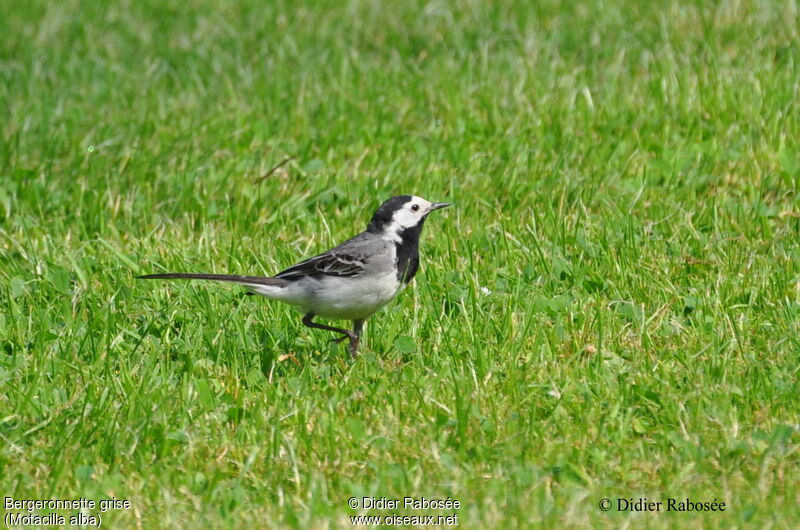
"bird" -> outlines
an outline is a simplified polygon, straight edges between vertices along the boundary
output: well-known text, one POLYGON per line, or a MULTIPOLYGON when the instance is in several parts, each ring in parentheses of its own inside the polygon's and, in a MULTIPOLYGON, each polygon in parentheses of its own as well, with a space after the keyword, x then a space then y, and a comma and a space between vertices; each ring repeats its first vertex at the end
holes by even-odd
POLYGON ((160 273, 137 276, 138 279, 192 279, 234 283, 245 286, 251 294, 281 301, 300 308, 304 315, 301 321, 306 327, 334 332, 342 335, 331 341, 339 343, 349 338, 349 353, 355 360, 365 321, 395 297, 415 276, 419 268, 419 242, 424 223, 431 212, 452 205, 445 202, 432 202, 414 195, 398 195, 385 200, 375 212, 364 231, 325 252, 300 262, 271 277, 200 273, 160 273), (314 317, 353 321, 352 330, 322 324, 314 321, 314 317))

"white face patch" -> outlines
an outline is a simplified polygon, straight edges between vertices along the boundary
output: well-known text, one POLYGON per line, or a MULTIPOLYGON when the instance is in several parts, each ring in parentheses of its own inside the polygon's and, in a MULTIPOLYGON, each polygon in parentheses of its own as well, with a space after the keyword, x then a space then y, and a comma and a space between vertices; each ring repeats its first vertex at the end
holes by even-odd
POLYGON ((397 242, 403 241, 399 234, 404 230, 419 224, 431 210, 432 203, 420 197, 414 196, 393 214, 391 224, 386 227, 384 234, 384 238, 397 242))

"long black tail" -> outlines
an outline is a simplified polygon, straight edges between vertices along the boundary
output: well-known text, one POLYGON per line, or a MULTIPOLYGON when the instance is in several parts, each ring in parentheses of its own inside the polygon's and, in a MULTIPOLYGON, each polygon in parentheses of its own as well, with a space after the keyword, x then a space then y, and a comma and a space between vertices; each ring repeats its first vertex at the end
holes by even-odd
POLYGON ((160 274, 154 274, 138 276, 135 278, 142 279, 195 279, 228 282, 243 284, 260 285, 282 287, 291 282, 287 280, 271 277, 233 275, 194 273, 162 273, 160 274))

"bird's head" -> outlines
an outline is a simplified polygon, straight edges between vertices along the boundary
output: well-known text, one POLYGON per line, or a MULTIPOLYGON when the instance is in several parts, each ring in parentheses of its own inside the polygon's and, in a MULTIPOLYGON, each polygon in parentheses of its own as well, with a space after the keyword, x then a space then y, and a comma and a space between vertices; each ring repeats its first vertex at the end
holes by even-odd
POLYGON ((367 231, 397 242, 402 242, 405 234, 413 234, 418 237, 426 218, 432 211, 449 206, 451 203, 433 203, 416 196, 405 195, 393 197, 385 201, 374 214, 368 226, 367 231))

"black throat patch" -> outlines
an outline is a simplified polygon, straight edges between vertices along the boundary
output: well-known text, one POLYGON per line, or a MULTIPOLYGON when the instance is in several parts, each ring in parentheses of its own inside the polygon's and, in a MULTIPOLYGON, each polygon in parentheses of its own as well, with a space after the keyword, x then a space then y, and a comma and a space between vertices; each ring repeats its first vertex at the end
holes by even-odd
POLYGON ((419 267, 419 240, 424 220, 417 225, 413 227, 405 229, 397 235, 400 237, 400 242, 396 242, 396 258, 397 280, 407 284, 413 279, 417 272, 419 267))

